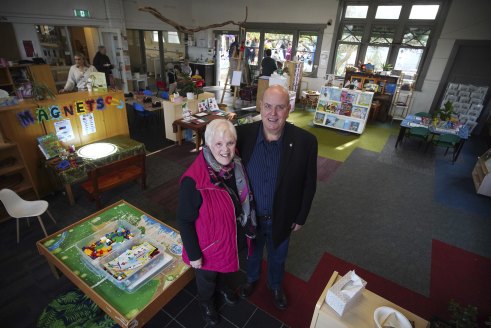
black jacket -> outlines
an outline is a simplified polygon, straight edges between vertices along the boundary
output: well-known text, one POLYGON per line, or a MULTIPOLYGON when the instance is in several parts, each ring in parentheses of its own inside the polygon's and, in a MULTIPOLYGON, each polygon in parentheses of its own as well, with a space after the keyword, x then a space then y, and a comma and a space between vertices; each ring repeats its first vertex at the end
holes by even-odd
POLYGON ((108 56, 100 53, 98 51, 94 57, 93 62, 94 67, 96 68, 98 72, 103 72, 107 75, 111 74, 112 72, 113 65, 109 66, 104 66, 104 64, 111 64, 108 56))
MULTIPOLYGON (((275 247, 290 236, 292 223, 304 225, 308 215, 316 189, 317 169, 317 157, 318 147, 316 137, 308 132, 291 124, 286 123, 283 134, 280 167, 276 183, 273 207, 273 239, 275 247)), ((246 166, 252 155, 259 129, 262 125, 260 122, 237 126, 238 141, 237 146, 243 161, 246 166)))

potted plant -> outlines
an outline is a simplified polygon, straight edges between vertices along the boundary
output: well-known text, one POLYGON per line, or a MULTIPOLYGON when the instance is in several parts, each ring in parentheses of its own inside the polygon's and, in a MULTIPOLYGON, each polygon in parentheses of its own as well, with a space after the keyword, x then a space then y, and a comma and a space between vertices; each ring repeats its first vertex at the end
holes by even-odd
POLYGON ((438 116, 441 121, 449 121, 453 113, 453 104, 451 101, 447 101, 442 108, 439 109, 441 110, 436 111, 435 116, 438 116))
POLYGON ((389 75, 389 72, 392 71, 393 67, 393 65, 389 63, 385 63, 382 67, 382 74, 385 75, 389 75))
POLYGON ((179 94, 184 97, 186 97, 188 92, 197 95, 204 92, 202 87, 203 85, 202 79, 193 78, 185 74, 182 74, 178 80, 178 86, 179 94))

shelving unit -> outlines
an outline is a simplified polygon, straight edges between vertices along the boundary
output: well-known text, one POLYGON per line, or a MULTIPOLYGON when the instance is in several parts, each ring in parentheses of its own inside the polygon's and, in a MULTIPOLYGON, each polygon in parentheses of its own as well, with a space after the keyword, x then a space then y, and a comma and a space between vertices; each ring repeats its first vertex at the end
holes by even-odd
POLYGON ((357 90, 342 89, 334 87, 322 87, 320 91, 319 101, 318 101, 315 115, 313 120, 314 124, 359 134, 363 133, 367 120, 374 93, 372 92, 364 92, 357 90))
MULTIPOLYGON (((38 194, 33 183, 28 169, 25 164, 24 160, 17 144, 8 142, 0 144, 0 189, 7 188, 13 190, 22 197, 26 199, 38 199, 38 194)), ((3 206, 0 211, 0 222, 2 222, 9 218, 3 206)))
POLYGON ((55 93, 57 92, 56 85, 49 65, 43 64, 41 65, 20 65, 5 67, 0 67, 0 88, 10 93, 12 93, 24 82, 32 79, 32 81, 44 84, 55 93))
POLYGON ((479 157, 474 168, 472 172, 472 176, 475 187, 477 193, 491 197, 491 148, 486 153, 479 157))
POLYGON ((399 85, 391 103, 391 107, 390 114, 392 118, 391 124, 395 120, 402 120, 406 117, 409 112, 412 101, 413 96, 413 92, 409 90, 401 90, 399 85))

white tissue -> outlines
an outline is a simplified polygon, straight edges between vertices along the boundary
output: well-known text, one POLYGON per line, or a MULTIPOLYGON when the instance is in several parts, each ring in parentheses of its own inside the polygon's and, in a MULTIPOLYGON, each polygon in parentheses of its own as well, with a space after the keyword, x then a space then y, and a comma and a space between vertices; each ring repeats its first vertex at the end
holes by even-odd
POLYGON ((375 310, 374 315, 374 319, 377 327, 380 328, 390 327, 399 328, 412 328, 411 324, 405 316, 398 311, 392 308, 388 307, 380 307, 375 310))
POLYGON ((362 293, 366 285, 366 281, 361 278, 353 271, 350 271, 335 283, 328 291, 326 298, 326 303, 332 307, 339 315, 342 315, 350 303, 358 296, 362 293))

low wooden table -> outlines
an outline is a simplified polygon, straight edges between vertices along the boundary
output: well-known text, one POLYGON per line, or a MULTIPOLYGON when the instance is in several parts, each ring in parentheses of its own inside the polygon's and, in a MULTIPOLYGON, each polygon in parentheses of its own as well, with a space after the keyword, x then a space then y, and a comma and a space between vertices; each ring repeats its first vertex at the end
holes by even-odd
POLYGON ((429 322, 370 291, 365 289, 359 299, 355 300, 351 307, 347 309, 343 316, 339 316, 325 301, 328 289, 341 277, 336 270, 332 275, 329 281, 316 304, 310 328, 319 328, 323 327, 336 328, 371 328, 375 327, 373 315, 376 308, 383 306, 388 306, 400 312, 409 320, 414 322, 414 328, 424 328, 429 327, 429 322))
POLYGON ((145 153, 145 148, 144 144, 135 140, 131 139, 127 136, 120 135, 104 139, 94 142, 105 142, 114 144, 117 148, 117 150, 114 154, 98 159, 84 159, 80 164, 76 165, 71 164, 67 169, 60 170, 56 167, 60 159, 58 158, 46 161, 46 166, 51 177, 55 184, 60 187, 64 186, 70 206, 75 204, 75 200, 72 189, 72 185, 82 182, 87 180, 89 171, 95 168, 138 154, 145 153))
POLYGON ((139 209, 122 200, 108 207, 37 242, 37 247, 40 254, 45 256, 53 271, 57 276, 58 269, 122 327, 140 327, 146 323, 166 304, 193 279, 194 275, 192 270, 181 260, 182 244, 179 232, 155 219, 139 209), (132 293, 126 292, 115 285, 104 277, 93 272, 82 258, 82 255, 77 248, 76 243, 82 239, 103 228, 107 222, 113 221, 118 219, 126 221, 144 231, 145 235, 160 243, 163 249, 173 257, 173 261, 154 277, 132 293))

